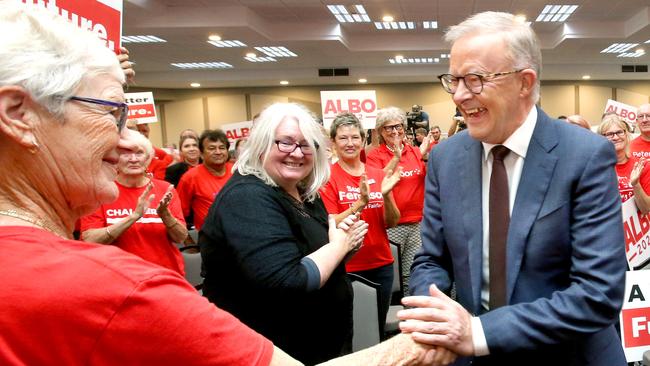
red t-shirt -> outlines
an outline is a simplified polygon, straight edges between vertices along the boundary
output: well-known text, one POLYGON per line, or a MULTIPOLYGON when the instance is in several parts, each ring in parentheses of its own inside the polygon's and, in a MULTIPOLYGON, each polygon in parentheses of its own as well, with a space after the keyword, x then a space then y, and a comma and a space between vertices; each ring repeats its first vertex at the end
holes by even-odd
POLYGON ((0 364, 5 365, 178 365, 207 365, 268 366, 272 357, 274 347, 269 341, 202 297, 179 274, 146 262, 133 255, 111 246, 62 239, 42 229, 20 226, 2 226, 0 230, 0 274, 3 284, 0 288, 0 302, 2 309, 0 320, 0 364))
MULTIPOLYGON (((128 252, 135 254, 148 261, 180 273, 184 275, 184 262, 181 253, 168 236, 166 227, 156 212, 156 207, 169 186, 168 182, 152 179, 153 187, 150 193, 156 195, 143 216, 112 243, 114 245, 128 252)), ((137 205, 138 199, 147 186, 133 188, 124 186, 116 182, 119 192, 118 199, 110 204, 104 204, 94 213, 82 218, 81 223, 81 231, 106 227, 124 219, 130 215, 137 205)), ((184 226, 185 223, 178 195, 174 189, 169 208, 172 215, 184 226)))
MULTIPOLYGON (((424 181, 426 172, 424 163, 420 152, 418 148, 404 144, 405 147, 398 165, 403 168, 400 181, 392 191, 396 204, 401 214, 399 224, 417 223, 421 221, 424 201, 424 181)), ((394 156, 393 152, 389 150, 385 144, 382 144, 370 152, 367 157, 367 166, 383 169, 390 161, 394 156)))
POLYGON ((168 154, 162 149, 154 147, 154 156, 151 161, 147 169, 149 173, 153 174, 154 178, 160 180, 164 180, 165 176, 166 169, 173 161, 172 155, 168 154))
MULTIPOLYGON (((634 190, 630 183, 630 176, 637 159, 632 157, 626 163, 618 164, 616 166, 616 171, 618 179, 619 190, 621 197, 623 203, 634 196, 634 190)), ((650 170, 647 163, 646 164, 639 179, 641 186, 646 194, 650 192, 650 170)))
POLYGON ((194 214, 194 225, 197 230, 200 230, 207 215, 210 207, 215 200, 216 196, 232 175, 232 163, 227 161, 224 175, 219 177, 214 175, 202 164, 186 172, 182 177, 177 188, 180 196, 183 212, 186 217, 190 215, 190 209, 194 214))
MULTIPOLYGON (((361 212, 361 219, 369 223, 368 232, 364 239, 363 245, 360 249, 346 264, 346 271, 353 272, 368 270, 391 264, 393 260, 385 227, 384 212, 384 201, 381 191, 381 183, 385 174, 381 170, 366 166, 365 170, 370 190, 369 194, 370 198, 368 203, 361 212)), ((329 214, 338 214, 348 209, 360 196, 360 177, 351 175, 342 169, 340 164, 336 163, 331 166, 331 172, 330 181, 321 189, 321 198, 329 214)))
POLYGON ((636 159, 641 158, 646 158, 650 157, 650 141, 643 140, 642 136, 639 136, 631 141, 630 146, 631 157, 636 159))

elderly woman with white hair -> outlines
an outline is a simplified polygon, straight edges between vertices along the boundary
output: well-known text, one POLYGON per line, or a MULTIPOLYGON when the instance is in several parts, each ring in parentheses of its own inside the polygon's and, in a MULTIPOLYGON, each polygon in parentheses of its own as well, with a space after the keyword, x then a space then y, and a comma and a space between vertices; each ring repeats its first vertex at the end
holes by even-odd
POLYGON ((421 248, 420 226, 424 203, 424 180, 426 172, 425 165, 421 152, 418 148, 404 143, 404 136, 406 128, 406 114, 401 109, 394 107, 389 107, 378 110, 375 129, 379 132, 379 146, 368 154, 366 164, 370 167, 386 170, 396 154, 401 156, 397 166, 402 169, 400 182, 393 188, 392 193, 398 209, 401 214, 398 225, 387 229, 389 240, 400 245, 402 261, 402 290, 405 295, 409 294, 408 287, 410 276, 410 269, 415 253, 421 248))
POLYGON ((207 217, 199 239, 204 267, 204 295, 219 307, 232 313, 245 323, 270 339, 279 347, 306 364, 315 364, 349 351, 351 338, 352 291, 346 276, 344 259, 360 246, 367 231, 367 224, 353 215, 348 216, 337 227, 333 216, 328 222, 328 216, 318 191, 329 179, 329 168, 325 150, 325 141, 320 127, 305 107, 290 103, 275 103, 262 112, 242 154, 233 167, 233 176, 220 192, 207 217))
POLYGON ((134 149, 121 152, 117 167, 118 172, 116 181, 119 192, 118 199, 111 203, 102 204, 95 212, 81 219, 81 236, 84 241, 106 244, 111 244, 151 262, 184 274, 184 264, 182 256, 174 243, 182 243, 188 235, 179 199, 173 186, 164 181, 153 178, 146 170, 154 155, 154 150, 150 141, 140 133, 128 130, 128 140, 134 145, 134 149), (154 203, 155 207, 150 207, 154 203))

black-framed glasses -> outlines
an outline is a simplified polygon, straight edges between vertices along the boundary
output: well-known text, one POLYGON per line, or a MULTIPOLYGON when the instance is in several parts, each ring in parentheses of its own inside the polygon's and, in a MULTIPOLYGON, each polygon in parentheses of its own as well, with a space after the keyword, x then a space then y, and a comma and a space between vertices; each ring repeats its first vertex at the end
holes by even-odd
POLYGON ((457 90, 460 80, 463 80, 467 89, 474 94, 480 94, 483 89, 484 82, 495 78, 520 72, 524 70, 524 69, 511 70, 513 71, 491 73, 487 74, 469 73, 462 76, 455 76, 451 74, 442 74, 438 76, 444 90, 453 95, 457 90))
POLYGON ((611 139, 615 137, 613 136, 616 136, 620 138, 623 138, 625 135, 625 131, 623 130, 619 130, 617 131, 609 132, 601 134, 604 136, 608 139, 611 139))
POLYGON ((274 141, 277 146, 279 151, 285 153, 289 154, 294 152, 298 148, 300 148, 303 155, 311 155, 314 153, 314 149, 318 149, 319 145, 315 143, 315 148, 308 144, 302 144, 294 142, 288 141, 278 140, 274 141))
POLYGON ((401 124, 395 124, 397 125, 386 126, 382 126, 383 130, 388 133, 389 133, 394 130, 398 132, 402 131, 404 128, 405 127, 401 124))
POLYGON ((111 112, 115 118, 118 129, 118 132, 121 132, 126 123, 128 116, 128 105, 125 103, 116 102, 100 99, 73 96, 68 99, 88 103, 103 105, 114 107, 116 108, 111 112))

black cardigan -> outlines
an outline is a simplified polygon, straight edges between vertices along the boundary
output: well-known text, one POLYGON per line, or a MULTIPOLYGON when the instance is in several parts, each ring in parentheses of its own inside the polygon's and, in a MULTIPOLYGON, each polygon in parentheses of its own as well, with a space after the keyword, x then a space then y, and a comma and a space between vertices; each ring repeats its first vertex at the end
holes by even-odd
POLYGON ((235 173, 218 195, 207 216, 199 241, 203 260, 204 284, 204 296, 274 342, 274 344, 306 364, 315 364, 348 352, 350 348, 352 328, 352 290, 346 277, 344 264, 340 264, 320 290, 308 291, 306 269, 299 263, 303 257, 313 252, 328 242, 327 213, 320 198, 311 203, 305 202, 303 207, 297 206, 287 194, 279 188, 269 186, 255 176, 245 176, 235 173))

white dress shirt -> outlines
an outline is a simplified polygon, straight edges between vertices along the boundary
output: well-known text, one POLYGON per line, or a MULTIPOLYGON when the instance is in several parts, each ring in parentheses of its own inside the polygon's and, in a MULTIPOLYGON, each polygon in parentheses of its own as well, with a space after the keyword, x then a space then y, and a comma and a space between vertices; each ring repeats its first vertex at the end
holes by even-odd
MULTIPOLYGON (((505 168, 508 176, 509 196, 509 210, 511 215, 513 209, 527 151, 537 120, 537 110, 533 105, 522 125, 513 132, 502 145, 511 150, 504 160, 505 168)), ((483 142, 482 175, 482 215, 483 233, 481 305, 484 309, 489 309, 489 202, 490 180, 492 169, 493 157, 490 153, 492 149, 496 145, 483 142)), ((479 317, 472 317, 472 331, 475 355, 480 356, 490 354, 479 317)))

